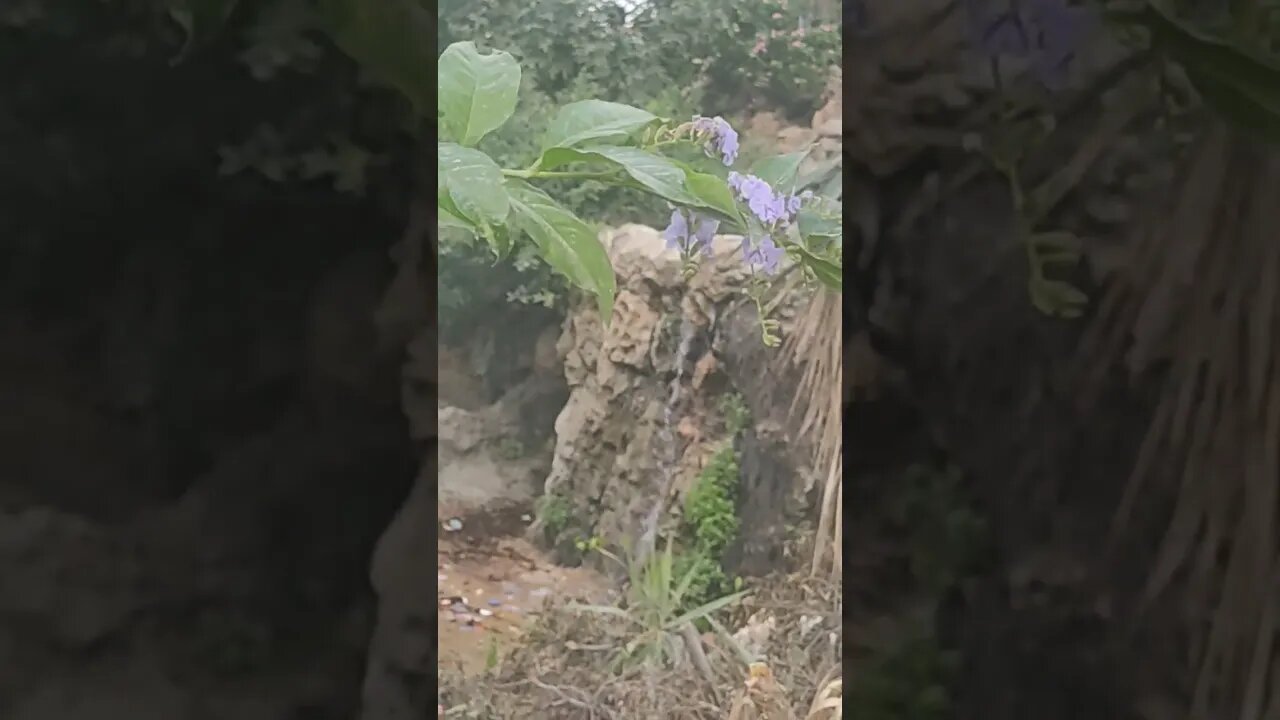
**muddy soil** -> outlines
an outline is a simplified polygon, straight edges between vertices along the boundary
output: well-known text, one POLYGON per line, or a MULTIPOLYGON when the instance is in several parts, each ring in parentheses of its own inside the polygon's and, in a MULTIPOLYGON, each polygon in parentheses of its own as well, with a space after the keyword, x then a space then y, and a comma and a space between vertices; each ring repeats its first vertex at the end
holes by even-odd
POLYGON ((615 592, 604 577, 586 568, 568 568, 555 565, 547 555, 521 536, 532 519, 531 507, 515 505, 461 517, 441 517, 441 533, 438 548, 438 667, 441 674, 457 674, 464 677, 481 672, 520 643, 523 632, 548 601, 574 599, 591 603, 614 602, 615 592), (460 521, 461 528, 450 531, 460 521))

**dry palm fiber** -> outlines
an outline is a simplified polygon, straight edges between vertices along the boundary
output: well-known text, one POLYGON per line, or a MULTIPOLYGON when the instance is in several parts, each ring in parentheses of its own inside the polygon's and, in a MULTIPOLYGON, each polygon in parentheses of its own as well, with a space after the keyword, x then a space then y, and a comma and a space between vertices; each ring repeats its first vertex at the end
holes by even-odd
POLYGON ((1210 127, 1186 153, 1168 196, 1136 226, 1129 261, 1109 289, 1083 352, 1098 374, 1123 359, 1134 376, 1169 363, 1155 411, 1115 517, 1115 536, 1120 537, 1130 526, 1134 507, 1166 481, 1178 487, 1175 507, 1148 579, 1144 600, 1149 604, 1177 582, 1187 593, 1191 659, 1198 672, 1192 707, 1193 718, 1280 719, 1280 686, 1271 679, 1280 669, 1273 659, 1276 603, 1280 600, 1280 548, 1277 541, 1277 504, 1280 491, 1280 304, 1280 236, 1280 153, 1219 124, 1210 127))
POLYGON ((790 411, 791 416, 799 419, 798 437, 813 436, 814 468, 827 471, 822 497, 818 532, 815 541, 812 573, 819 572, 828 554, 832 557, 832 576, 839 574, 839 532, 837 512, 842 461, 843 355, 842 332, 842 299, 839 293, 822 290, 813 296, 783 348, 782 361, 803 367, 803 371, 790 411))

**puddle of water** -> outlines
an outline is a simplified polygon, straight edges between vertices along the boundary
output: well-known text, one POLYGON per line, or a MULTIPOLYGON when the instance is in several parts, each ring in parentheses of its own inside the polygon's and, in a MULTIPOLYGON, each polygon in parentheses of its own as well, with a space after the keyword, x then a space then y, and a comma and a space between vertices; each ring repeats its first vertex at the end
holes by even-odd
MULTIPOLYGON (((500 656, 519 643, 521 634, 548 599, 562 600, 571 598, 596 603, 608 602, 609 584, 603 576, 584 568, 569 568, 557 566, 532 544, 519 537, 483 535, 479 531, 511 527, 505 518, 490 516, 459 517, 464 526, 457 533, 442 532, 438 552, 438 666, 448 671, 460 670, 465 675, 483 671, 496 641, 496 652, 500 656)), ((524 513, 516 511, 513 516, 518 519, 524 513)))

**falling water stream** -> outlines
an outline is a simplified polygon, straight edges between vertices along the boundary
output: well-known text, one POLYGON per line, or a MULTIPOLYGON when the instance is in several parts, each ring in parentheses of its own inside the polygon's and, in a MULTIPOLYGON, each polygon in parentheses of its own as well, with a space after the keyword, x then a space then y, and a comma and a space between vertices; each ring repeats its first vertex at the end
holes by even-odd
POLYGON ((682 312, 679 331, 679 341, 674 353, 673 364, 675 372, 663 410, 658 438, 659 464, 662 486, 642 526, 642 532, 635 549, 636 560, 641 563, 655 550, 658 525, 667 500, 670 496, 676 477, 680 454, 675 435, 675 430, 688 359, 698 327, 682 312))

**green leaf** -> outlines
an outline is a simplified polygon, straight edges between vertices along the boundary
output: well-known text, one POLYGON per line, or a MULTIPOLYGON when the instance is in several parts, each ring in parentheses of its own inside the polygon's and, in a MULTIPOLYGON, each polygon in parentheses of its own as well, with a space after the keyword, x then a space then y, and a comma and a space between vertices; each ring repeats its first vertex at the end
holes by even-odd
POLYGON ((749 172, 769 184, 778 193, 790 194, 794 191, 797 177, 801 163, 809 153, 809 148, 802 151, 763 158, 753 164, 749 172))
POLYGON ((812 189, 820 197, 832 200, 839 200, 842 194, 843 176, 842 167, 843 157, 839 153, 798 179, 796 185, 797 189, 812 189))
POLYGON ((563 106, 548 127, 542 146, 544 151, 558 147, 573 147, 595 140, 613 140, 631 135, 658 119, 655 115, 643 110, 627 105, 596 100, 583 100, 563 106))
POLYGON ((450 227, 462 229, 475 232, 475 226, 460 216, 455 209, 451 209, 438 203, 437 224, 442 227, 450 227))
POLYGON ((673 601, 678 604, 683 600, 698 573, 702 571, 704 562, 708 562, 705 558, 699 557, 695 557, 684 575, 678 584, 673 594, 673 601))
POLYGON ((595 146, 584 151, 601 156, 622 166, 629 176, 648 189, 661 197, 677 204, 698 206, 704 203, 688 189, 684 170, 667 158, 649 151, 636 148, 609 146, 595 146))
POLYGON ((515 110, 521 79, 521 69, 514 57, 507 52, 497 52, 482 56, 471 41, 451 44, 439 57, 438 76, 439 129, 445 137, 472 148, 487 134, 497 129, 511 117, 515 110))
POLYGON ((477 150, 462 147, 454 143, 438 143, 438 207, 441 203, 440 196, 445 195, 455 205, 458 215, 472 222, 499 257, 503 254, 503 248, 496 230, 506 222, 511 203, 504 184, 501 170, 488 155, 477 150))
POLYGON ((522 181, 508 180, 507 187, 511 200, 513 224, 531 238, 548 264, 576 285, 595 294, 602 319, 607 324, 611 316, 616 288, 616 280, 609 256, 594 230, 571 212, 559 205, 545 193, 522 181))
POLYGON ((545 170, 571 163, 604 161, 620 168, 640 186, 676 204, 698 207, 706 206, 704 202, 692 193, 686 185, 686 173, 679 165, 667 158, 639 148, 612 146, 594 146, 580 149, 554 148, 545 152, 538 167, 545 170))
POLYGON ((843 233, 842 220, 838 215, 832 216, 811 207, 801 208, 797 216, 797 224, 799 232, 802 237, 819 237, 826 238, 841 237, 843 233))
POLYGON ((411 103, 417 115, 425 117, 431 105, 434 90, 430 86, 428 69, 434 60, 432 43, 423 39, 435 36, 436 18, 418 0, 320 0, 319 8, 324 28, 342 51, 356 61, 365 72, 376 81, 401 92, 411 103))
POLYGON ((692 195, 698 200, 700 205, 711 210, 736 224, 739 229, 745 229, 745 223, 731 190, 725 180, 710 174, 696 172, 685 167, 686 184, 692 195))
POLYGON ((172 12, 173 18, 185 29, 187 37, 183 47, 178 56, 178 62, 183 59, 196 49, 211 40, 223 27, 236 7, 238 0, 183 0, 172 12))
POLYGON ((1198 29, 1180 19, 1159 0, 1148 0, 1147 8, 1142 13, 1115 16, 1123 22, 1141 24, 1150 29, 1154 42, 1185 69, 1189 78, 1208 105, 1228 119, 1249 129, 1261 132, 1270 140, 1280 140, 1280 63, 1276 59, 1255 54, 1230 41, 1198 29))
POLYGON ((664 625, 664 629, 672 630, 680 628, 684 623, 693 622, 709 615, 739 600, 750 591, 740 591, 714 600, 687 612, 670 621, 664 625))
POLYGON ((576 163, 595 163, 610 167, 617 167, 615 163, 600 155, 572 148, 556 147, 545 150, 537 162, 537 169, 542 170, 549 170, 576 163))
POLYGON ((838 292, 842 292, 842 270, 841 266, 827 259, 818 256, 800 245, 790 245, 789 248, 793 250, 799 255, 801 262, 813 272, 817 280, 829 288, 838 292))

